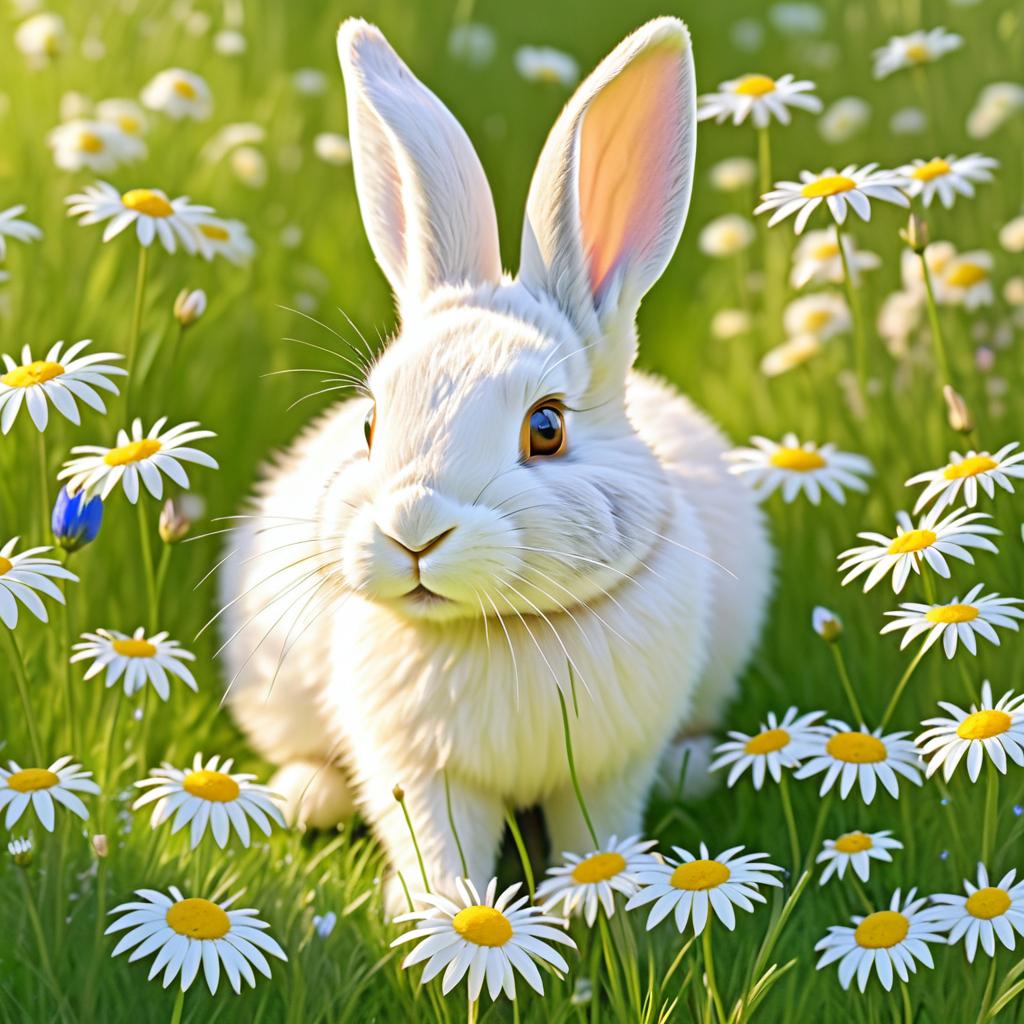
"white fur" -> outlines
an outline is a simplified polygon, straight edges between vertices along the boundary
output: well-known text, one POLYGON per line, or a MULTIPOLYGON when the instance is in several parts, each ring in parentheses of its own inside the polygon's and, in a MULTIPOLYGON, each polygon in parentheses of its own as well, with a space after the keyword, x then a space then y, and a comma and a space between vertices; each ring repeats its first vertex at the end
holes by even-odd
POLYGON ((346 401, 323 416, 268 470, 249 519, 234 533, 221 577, 231 709, 259 752, 301 779, 308 807, 343 806, 345 766, 361 808, 406 879, 419 872, 392 787, 401 783, 433 884, 447 890, 461 867, 445 806, 445 776, 471 876, 480 883, 490 876, 507 806, 543 805, 555 850, 590 846, 569 781, 558 692, 569 693, 569 662, 573 665, 580 714, 571 718, 577 765, 590 811, 601 835, 637 832, 659 761, 677 735, 705 732, 714 725, 756 640, 770 587, 771 555, 761 515, 749 491, 724 472, 725 437, 666 384, 632 370, 635 307, 671 257, 686 214, 693 158, 693 74, 688 35, 680 21, 658 18, 622 43, 579 88, 545 146, 529 201, 521 279, 501 278, 492 259, 493 204, 472 146, 439 101, 413 78, 377 30, 359 21, 346 22, 339 35, 362 216, 402 312, 402 329, 368 374, 369 397, 346 401), (645 159, 662 169, 620 221, 591 200, 583 221, 575 190, 592 145, 610 149, 613 163, 642 175, 645 159), (568 446, 565 456, 523 462, 519 450, 522 419, 535 402, 551 395, 564 402, 568 446), (678 113, 643 126, 652 155, 618 121, 652 80, 665 92, 645 109, 678 113), (375 401, 375 431, 368 453, 363 421, 375 401), (444 535, 417 559, 410 554, 444 535))

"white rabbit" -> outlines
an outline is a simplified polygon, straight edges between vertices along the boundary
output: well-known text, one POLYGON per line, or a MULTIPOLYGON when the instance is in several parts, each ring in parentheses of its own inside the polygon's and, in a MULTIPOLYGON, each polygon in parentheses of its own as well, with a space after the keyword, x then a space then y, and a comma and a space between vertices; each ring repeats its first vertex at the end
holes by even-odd
POLYGON ((695 152, 694 74, 689 34, 679 19, 653 20, 623 41, 580 86, 547 139, 529 192, 518 277, 502 274, 492 195, 468 137, 439 99, 415 78, 375 26, 346 20, 339 34, 357 193, 371 247, 396 296, 402 329, 370 368, 364 394, 326 412, 267 472, 250 519, 234 532, 221 578, 231 710, 257 750, 281 768, 270 785, 289 796, 292 812, 313 825, 334 823, 358 805, 410 885, 420 874, 393 787, 402 784, 432 885, 444 892, 462 867, 446 809, 445 779, 470 876, 480 884, 492 874, 506 807, 543 806, 554 851, 592 848, 570 784, 559 699, 573 664, 579 716, 571 713, 576 762, 586 801, 600 837, 639 832, 647 793, 673 738, 714 728, 757 638, 770 588, 772 555, 756 500, 723 465, 724 436, 669 385, 634 371, 636 309, 675 251, 688 208, 695 152))

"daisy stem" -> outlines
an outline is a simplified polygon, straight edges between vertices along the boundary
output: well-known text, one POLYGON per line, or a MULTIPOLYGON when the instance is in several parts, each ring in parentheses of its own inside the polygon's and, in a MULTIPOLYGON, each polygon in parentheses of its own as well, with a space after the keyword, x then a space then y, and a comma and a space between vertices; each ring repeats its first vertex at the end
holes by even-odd
POLYGON ((861 709, 857 700, 854 688, 848 672, 844 657, 838 642, 833 642, 828 645, 833 655, 842 686, 858 724, 863 724, 865 720, 861 709))
POLYGON ((450 828, 455 841, 459 857, 463 877, 468 879, 468 871, 466 859, 457 828, 456 828, 451 800, 450 784, 447 769, 444 773, 446 807, 446 811, 450 828))
POLYGON ((995 982, 997 963, 997 957, 991 957, 982 999, 981 1009, 977 1018, 976 1024, 983 1024, 988 1018, 995 982))
POLYGON ((983 824, 981 862, 987 864, 992 853, 996 836, 999 778, 999 772, 990 758, 987 769, 988 774, 983 824))
POLYGON ((14 666, 16 681, 26 720, 33 757, 40 768, 43 764, 43 749, 38 732, 36 720, 31 704, 30 693, 31 689, 26 665, 20 647, 12 630, 4 629, 4 633, 8 638, 9 643, 14 655, 11 660, 14 666))
POLYGON ((965 663, 963 659, 957 659, 958 668, 963 682, 968 699, 972 702, 976 701, 978 696, 965 663))
POLYGON ((170 1019, 170 1024, 180 1024, 182 1019, 185 993, 184 989, 179 987, 170 1019))
POLYGON ((149 615, 148 631, 153 634, 158 628, 158 597, 152 552, 149 523, 147 519, 143 498, 140 494, 136 504, 140 536, 140 544, 143 563, 149 615))
POLYGON ((467 1024, 476 1024, 478 1019, 479 1005, 479 1000, 469 999, 467 1006, 467 1024))
POLYGON ((803 868, 802 875, 811 873, 814 869, 814 861, 815 853, 819 847, 829 812, 834 796, 834 790, 830 790, 824 800, 820 801, 819 808, 806 859, 803 868))
POLYGON ((900 987, 903 1010, 904 1024, 913 1024, 914 1017, 911 999, 907 983, 900 981, 900 987))
POLYGON ((505 818, 519 855, 523 869, 531 904, 534 900, 534 878, 529 856, 514 812, 511 808, 505 808, 505 818))
POLYGON ((401 807, 413 845, 426 894, 431 894, 431 890, 424 862, 413 824, 406 803, 404 795, 400 788, 396 786, 395 798, 401 807))
MULTIPOLYGON (((561 710, 565 743, 568 763, 572 785, 589 833, 596 849, 600 847, 600 843, 582 793, 575 765, 568 712, 564 695, 559 688, 558 693, 561 710)), ((572 678, 572 669, 570 665, 569 671, 572 678)))
POLYGON ((879 728, 885 728, 895 710, 897 705, 908 682, 926 652, 926 648, 922 646, 900 678, 879 724, 879 728))
POLYGON ((146 278, 148 254, 148 247, 140 246, 139 251, 131 329, 126 367, 128 374, 125 384, 125 398, 126 416, 129 408, 133 381, 133 376, 138 353, 146 278))
POLYGON ((708 988, 717 1014, 719 1024, 726 1024, 726 1016, 715 978, 713 957, 712 950, 711 925, 709 921, 702 933, 701 940, 708 988))
POLYGON ((855 362, 858 384, 862 399, 867 398, 867 338, 859 292, 852 278, 850 264, 844 243, 845 237, 842 227, 836 222, 835 227, 837 244, 843 268, 844 283, 849 303, 854 329, 855 353, 855 362))
POLYGON ((758 151, 759 185, 762 196, 771 190, 771 150, 769 129, 767 126, 757 129, 758 151))
POLYGON ((934 582, 930 574, 930 571, 918 555, 918 563, 921 573, 923 587, 927 601, 931 604, 938 604, 935 589, 934 582))
POLYGON ((801 862, 799 840, 795 817, 792 804, 787 775, 784 773, 781 778, 779 786, 784 816, 786 823, 791 849, 792 869, 795 874, 801 862))
POLYGON ((61 1019, 66 1019, 65 1000, 54 971, 44 930, 32 890, 27 878, 25 869, 15 871, 23 888, 24 900, 31 926, 37 942, 39 958, 43 973, 54 997, 57 1001, 61 1019))
POLYGON ((51 509, 49 497, 48 472, 48 454, 44 431, 39 431, 37 443, 38 447, 38 459, 42 534, 41 543, 45 544, 50 540, 51 532, 51 525, 50 521, 51 509))
POLYGON ((851 885, 857 894, 865 913, 869 915, 874 912, 874 907, 865 890, 860 880, 852 870, 849 874, 851 885))
POLYGON ((934 350, 941 377, 940 386, 947 383, 955 387, 954 381, 949 362, 941 327, 936 304, 930 270, 925 255, 924 249, 919 254, 925 288, 926 303, 934 350))

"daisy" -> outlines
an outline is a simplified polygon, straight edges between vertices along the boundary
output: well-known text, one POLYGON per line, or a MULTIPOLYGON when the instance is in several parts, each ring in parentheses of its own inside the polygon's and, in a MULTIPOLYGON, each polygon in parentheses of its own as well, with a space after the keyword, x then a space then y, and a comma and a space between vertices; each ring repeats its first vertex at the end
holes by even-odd
POLYGON ((42 232, 39 227, 27 221, 19 219, 21 214, 28 208, 23 204, 19 204, 0 211, 0 262, 6 258, 6 239, 11 238, 24 242, 36 241, 42 238, 42 232))
POLYGON ((351 145, 349 139, 345 136, 335 132, 320 132, 313 138, 313 151, 319 159, 333 166, 348 166, 351 162, 351 145))
POLYGON ((962 507, 939 520, 941 510, 932 509, 915 526, 906 511, 897 512, 897 530, 894 538, 872 532, 861 532, 857 536, 872 543, 851 548, 840 553, 839 572, 847 572, 842 581, 844 585, 867 572, 863 591, 868 592, 892 570, 893 592, 900 593, 912 572, 920 574, 924 562, 940 576, 949 579, 950 572, 947 555, 973 565, 974 559, 967 548, 976 548, 998 553, 998 549, 985 535, 1000 535, 1000 530, 979 521, 991 518, 987 513, 967 512, 962 507))
POLYGON ((916 972, 918 961, 930 969, 935 966, 926 943, 942 941, 939 926, 921 913, 927 898, 915 899, 917 889, 911 889, 903 901, 900 890, 896 890, 887 909, 851 919, 855 927, 831 926, 826 936, 815 945, 815 950, 823 953, 816 966, 820 969, 839 960, 839 982, 846 990, 856 975, 859 990, 864 993, 873 966, 883 987, 888 991, 893 987, 894 973, 904 982, 908 982, 910 973, 916 972))
POLYGON ((229 220, 208 216, 199 216, 194 223, 197 234, 197 244, 200 255, 209 262, 216 256, 220 256, 237 266, 243 266, 251 262, 256 248, 244 223, 238 220, 229 220))
POLYGON ((146 133, 148 125, 146 116, 140 105, 133 100, 120 98, 114 98, 101 101, 95 106, 95 114, 98 120, 117 126, 124 135, 132 137, 141 137, 146 133))
POLYGON ((678 932, 683 933, 689 920, 695 935, 700 935, 709 924, 713 913, 730 931, 735 928, 735 905, 748 912, 754 911, 753 901, 765 903, 767 899, 757 890, 760 885, 781 886, 782 882, 773 875, 785 869, 762 860, 768 855, 761 853, 740 854, 744 846, 733 847, 711 859, 707 846, 702 841, 697 858, 686 849, 672 847, 678 861, 668 858, 640 872, 638 879, 642 887, 626 904, 627 911, 653 902, 646 926, 648 932, 672 912, 678 932))
POLYGON ((799 765, 801 757, 807 755, 809 742, 817 728, 814 723, 825 713, 818 711, 798 716, 798 708, 790 707, 780 721, 772 711, 757 733, 749 735, 736 731, 729 731, 730 740, 718 745, 713 751, 719 757, 708 767, 711 772, 732 764, 727 780, 727 786, 731 788, 746 770, 750 768, 754 789, 761 790, 767 772, 776 783, 781 781, 783 768, 793 768, 799 765))
POLYGON ((233 829, 244 847, 250 844, 249 817, 264 835, 271 835, 271 821, 284 829, 285 823, 282 813, 273 801, 281 799, 263 786, 253 784, 254 774, 231 774, 233 759, 209 758, 204 765, 202 754, 195 754, 191 770, 180 770, 166 763, 150 772, 150 777, 135 783, 136 787, 149 789, 131 806, 134 811, 156 801, 149 823, 154 830, 173 816, 172 835, 190 824, 190 848, 194 849, 204 836, 208 825, 218 847, 224 848, 233 829))
POLYGON ((34 360, 29 345, 23 346, 20 364, 7 353, 2 356, 6 372, 0 376, 0 429, 5 435, 9 432, 20 410, 24 406, 37 429, 43 432, 48 422, 48 402, 75 426, 81 423, 76 398, 101 414, 106 412, 106 407, 96 388, 118 395, 118 387, 108 378, 128 373, 125 369, 110 364, 124 356, 110 352, 82 354, 92 340, 86 339, 72 344, 63 351, 64 341, 54 344, 42 359, 34 360))
POLYGON ((872 199, 909 207, 909 201, 901 190, 905 180, 895 172, 877 169, 877 164, 872 163, 859 168, 851 164, 838 171, 830 167, 816 175, 806 171, 800 172, 800 182, 786 181, 776 182, 774 190, 764 194, 755 214, 774 210, 768 223, 769 227, 796 213, 795 232, 801 234, 811 215, 824 201, 837 224, 845 223, 848 206, 864 221, 870 221, 870 203, 872 199))
POLYGON ((817 336, 823 341, 850 331, 853 322, 849 308, 844 298, 836 292, 826 291, 795 298, 784 309, 783 324, 788 335, 808 334, 817 336))
POLYGON ((698 121, 714 118, 718 124, 730 119, 735 126, 749 118, 756 129, 766 128, 773 118, 785 126, 791 122, 790 108, 801 109, 814 113, 821 112, 822 102, 812 94, 816 84, 807 80, 796 80, 792 74, 786 74, 777 79, 763 74, 751 73, 720 84, 718 92, 700 97, 698 101, 698 121))
POLYGON ((899 775, 916 785, 922 785, 918 766, 919 760, 912 741, 905 739, 909 732, 899 732, 883 735, 880 728, 870 732, 865 726, 854 729, 841 720, 829 719, 827 728, 811 738, 808 759, 795 773, 795 779, 805 779, 824 772, 818 796, 825 796, 838 782, 840 799, 845 799, 858 781, 862 800, 869 805, 874 798, 879 781, 894 799, 899 797, 899 775))
POLYGON ((60 15, 45 11, 34 14, 19 24, 14 36, 15 45, 29 60, 31 66, 41 66, 59 55, 65 48, 67 41, 67 33, 65 21, 60 15))
POLYGON ((927 650, 941 638, 948 660, 954 656, 960 641, 972 655, 977 653, 975 634, 998 646, 1000 642, 995 626, 1019 630, 1016 620, 1024 619, 1024 610, 1015 606, 1024 602, 1016 598, 1002 598, 997 594, 980 596, 984 584, 978 584, 961 599, 957 597, 944 604, 903 603, 899 610, 884 613, 893 620, 881 629, 882 635, 902 629, 906 631, 900 646, 901 651, 921 634, 927 634, 922 650, 927 650))
POLYGON ((490 998, 494 1001, 503 990, 510 1000, 516 998, 515 971, 537 992, 543 996, 543 982, 534 960, 539 960, 566 974, 569 964, 550 943, 557 942, 575 950, 575 942, 561 930, 564 923, 560 919, 543 915, 539 907, 526 905, 529 897, 514 898, 521 885, 515 883, 496 897, 497 879, 490 880, 483 899, 469 880, 457 879, 458 903, 438 895, 420 895, 415 898, 430 909, 400 915, 395 922, 415 921, 418 925, 392 942, 392 947, 411 941, 422 940, 403 960, 403 969, 427 960, 420 982, 424 985, 443 970, 442 993, 447 994, 468 974, 468 996, 471 1003, 479 999, 485 979, 490 998))
POLYGON ((993 454, 987 451, 978 452, 972 449, 965 454, 950 451, 949 462, 945 467, 920 473, 906 481, 907 487, 924 482, 928 485, 919 497, 914 508, 915 515, 934 498, 936 510, 952 504, 961 495, 965 505, 972 508, 976 506, 980 487, 990 499, 994 497, 996 484, 1010 493, 1015 493, 1011 478, 1024 478, 1024 451, 1014 451, 1021 446, 1017 442, 1010 442, 993 454))
POLYGON ((33 848, 33 843, 30 837, 12 839, 7 845, 8 852, 16 865, 23 867, 28 866, 32 860, 33 848))
POLYGON ((920 196, 926 208, 936 196, 947 210, 953 206, 957 193, 971 199, 975 193, 974 184, 993 181, 992 170, 999 166, 998 160, 978 154, 972 154, 961 159, 949 154, 944 158, 936 157, 929 160, 917 159, 897 170, 910 181, 905 191, 912 197, 920 196))
POLYGON ((54 801, 83 820, 88 820, 88 811, 76 792, 98 795, 100 791, 96 783, 91 780, 92 772, 82 770, 81 764, 73 763, 71 756, 63 756, 46 768, 21 768, 14 760, 9 761, 9 768, 0 767, 0 809, 6 808, 4 824, 7 829, 12 829, 30 805, 44 830, 50 832, 54 830, 54 801))
POLYGON ((940 303, 948 305, 961 305, 969 311, 994 303, 995 295, 991 279, 993 261, 990 253, 981 250, 962 253, 951 259, 936 282, 936 298, 940 303))
POLYGON ((188 421, 161 433, 167 417, 161 417, 148 431, 144 431, 141 419, 136 418, 132 424, 131 435, 123 429, 118 431, 116 447, 88 446, 74 446, 70 452, 78 456, 66 462, 57 479, 66 479, 69 494, 82 490, 89 494, 98 493, 105 500, 120 481, 129 501, 134 505, 139 497, 139 479, 154 498, 161 499, 163 491, 161 472, 183 488, 189 488, 189 481, 181 462, 187 462, 215 469, 219 468, 217 462, 203 451, 186 446, 191 442, 216 436, 212 431, 193 429, 199 425, 196 421, 188 421))
POLYGON ((0 619, 10 630, 15 628, 19 618, 18 601, 37 618, 45 624, 48 620, 47 612, 37 592, 64 604, 64 597, 59 588, 52 582, 54 578, 78 583, 78 577, 66 569, 55 559, 37 557, 53 548, 44 546, 28 549, 18 554, 13 553, 20 538, 15 536, 0 548, 0 619))
POLYGON ((1016 941, 1015 931, 1024 936, 1024 880, 1014 883, 1017 871, 1013 868, 1003 876, 996 885, 992 885, 984 864, 978 863, 977 885, 966 879, 963 884, 966 896, 958 894, 934 894, 931 898, 934 904, 922 913, 940 929, 948 932, 947 939, 950 946, 963 939, 968 961, 973 963, 979 943, 986 954, 995 957, 997 939, 1008 949, 1014 949, 1016 941))
POLYGON ((65 198, 68 216, 79 217, 82 227, 107 221, 102 240, 108 242, 134 223, 137 237, 141 245, 148 247, 157 238, 168 253, 174 253, 179 245, 191 254, 199 249, 198 232, 194 222, 197 218, 212 212, 212 207, 192 205, 186 196, 170 200, 160 189, 134 188, 122 194, 109 183, 101 181, 65 198))
POLYGON ((847 832, 833 840, 829 839, 824 842, 822 851, 816 856, 816 863, 825 864, 818 883, 822 886, 834 875, 842 879, 848 866, 852 868, 856 875, 865 883, 869 877, 871 859, 891 863, 892 857, 889 851, 903 849, 903 844, 892 837, 891 829, 872 833, 857 831, 847 832))
POLYGON ((1006 774, 1007 754, 1017 765, 1024 766, 1024 695, 1014 697, 1010 690, 994 703, 990 684, 987 680, 983 683, 980 704, 972 704, 968 712, 949 702, 938 703, 951 717, 938 717, 926 720, 922 724, 930 727, 915 740, 923 756, 928 762, 925 774, 929 778, 942 767, 945 781, 949 781, 957 766, 966 754, 967 773, 972 782, 977 781, 986 754, 1001 774, 1006 774))
MULTIPOLYGON (((846 278, 838 241, 834 231, 826 229, 809 232, 802 237, 794 252, 790 283, 796 290, 811 284, 842 284, 846 278)), ((858 282, 862 273, 875 269, 881 265, 880 257, 875 253, 857 249, 852 239, 842 235, 842 244, 854 283, 858 282)))
POLYGON ((754 226, 750 220, 737 214, 727 214, 709 221, 701 231, 698 238, 698 245, 702 252, 716 258, 728 258, 738 254, 750 246, 755 238, 754 226))
POLYGON ((551 47, 535 46, 522 46, 515 52, 514 63, 518 72, 526 81, 557 84, 570 88, 579 79, 579 67, 577 61, 571 55, 551 47))
POLYGON ((757 178, 757 165, 751 158, 743 156, 736 156, 723 159, 712 166, 709 173, 709 177, 712 185, 717 190, 729 193, 737 192, 753 186, 757 178))
POLYGON ((157 953, 149 972, 150 981, 163 970, 163 988, 168 987, 180 974, 180 986, 183 991, 191 986, 201 967, 210 992, 216 993, 222 969, 236 995, 240 994, 242 979, 255 988, 254 967, 268 979, 272 972, 264 953, 287 962, 287 957, 279 944, 265 931, 269 926, 257 917, 256 909, 229 910, 237 895, 219 903, 203 898, 185 898, 177 887, 169 886, 170 897, 156 890, 142 889, 135 891, 141 900, 120 904, 109 913, 122 915, 107 928, 104 935, 125 932, 113 950, 112 957, 133 948, 129 963, 157 953))
POLYGON ((207 120, 212 110, 212 96, 206 81, 195 73, 179 68, 172 68, 160 72, 143 88, 140 99, 146 108, 165 114, 175 120, 207 120))
POLYGON ((149 681, 162 700, 166 701, 169 696, 169 677, 178 678, 194 692, 198 692, 196 680, 184 661, 195 661, 195 655, 183 648, 164 631, 147 638, 143 627, 139 627, 131 636, 114 630, 99 629, 96 633, 82 633, 82 640, 74 645, 70 663, 93 659, 83 678, 88 680, 105 671, 105 687, 112 687, 122 680, 125 695, 130 697, 139 692, 149 681))
POLYGON ((636 878, 637 872, 655 861, 647 851, 656 843, 642 840, 639 836, 632 836, 619 842, 616 836, 612 836, 601 850, 582 856, 567 852, 563 853, 566 863, 549 869, 547 873, 550 877, 536 889, 536 899, 545 915, 561 904, 561 913, 567 917, 581 911, 588 926, 594 925, 600 904, 608 918, 615 913, 615 892, 631 897, 639 887, 636 878))
POLYGON ((108 173, 123 164, 146 157, 146 147, 140 138, 125 134, 117 125, 105 121, 82 119, 75 119, 66 122, 51 130, 47 136, 47 143, 52 151, 54 162, 59 169, 74 172, 85 169, 97 173, 108 173))
POLYGON ((804 364, 822 351, 824 344, 819 336, 805 333, 794 336, 768 350, 760 360, 759 369, 764 376, 771 378, 779 376, 804 364))
POLYGON ((763 500, 781 486, 783 500, 789 504, 802 492, 815 506, 819 503, 822 489, 841 505, 845 503, 844 487, 861 492, 868 490, 862 477, 873 473, 871 463, 863 456, 839 451, 830 442, 819 447, 815 442, 800 442, 795 434, 787 433, 780 443, 756 435, 751 438, 752 448, 740 448, 727 453, 724 457, 732 463, 728 472, 737 475, 748 474, 752 488, 763 500))
POLYGON ((963 37, 939 27, 928 31, 919 30, 904 36, 894 36, 882 47, 874 50, 874 78, 883 79, 898 70, 933 62, 950 52, 960 48, 963 44, 963 37))

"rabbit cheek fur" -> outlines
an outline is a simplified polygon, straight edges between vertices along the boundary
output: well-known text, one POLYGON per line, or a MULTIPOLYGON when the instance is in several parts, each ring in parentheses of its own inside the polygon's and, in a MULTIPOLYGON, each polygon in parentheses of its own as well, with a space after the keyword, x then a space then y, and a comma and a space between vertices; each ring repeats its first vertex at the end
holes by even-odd
POLYGON ((419 876, 415 855, 392 787, 402 784, 432 885, 448 891, 461 867, 446 798, 474 881, 491 875, 506 806, 543 805, 554 850, 592 847, 570 785, 558 695, 573 671, 580 714, 572 719, 576 765, 599 836, 637 832, 657 765, 681 727, 701 732, 714 724, 758 633, 770 582, 771 554, 756 503, 722 466, 723 436, 670 387, 634 371, 636 307, 674 252, 688 204, 693 155, 693 76, 688 33, 678 20, 663 17, 626 39, 580 87, 548 138, 529 196, 519 277, 501 275, 493 201, 471 143, 440 101, 416 80, 375 28, 354 20, 342 26, 338 44, 347 87, 356 184, 371 245, 396 294, 403 328, 370 370, 367 399, 352 399, 323 416, 267 473, 252 519, 235 533, 222 576, 232 711, 256 748, 274 762, 301 818, 320 824, 349 808, 345 769, 361 808, 406 880, 419 876), (522 458, 523 418, 543 399, 563 408, 567 450, 554 458, 522 458), (646 176, 642 188, 630 188, 628 174, 646 176), (363 439, 366 416, 372 420, 372 444, 363 439), (601 167, 615 179, 603 192, 601 167))

